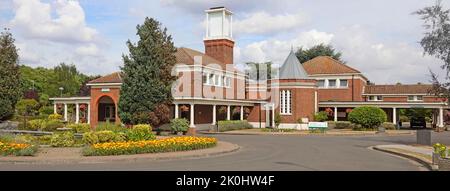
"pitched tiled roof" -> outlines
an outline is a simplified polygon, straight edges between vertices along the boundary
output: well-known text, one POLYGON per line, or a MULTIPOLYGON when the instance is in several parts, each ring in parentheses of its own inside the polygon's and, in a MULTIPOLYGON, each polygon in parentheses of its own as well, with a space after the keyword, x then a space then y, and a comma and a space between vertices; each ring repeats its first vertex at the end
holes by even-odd
MULTIPOLYGON (((213 64, 217 64, 222 66, 226 65, 225 64, 217 60, 198 51, 192 49, 181 47, 182 48, 178 48, 176 53, 175 54, 177 63, 184 64, 193 65, 194 63, 194 56, 202 56, 202 64, 204 65, 213 64)), ((111 74, 110 74, 96 79, 89 82, 90 83, 121 83, 122 79, 120 75, 120 72, 116 72, 111 74)))
POLYGON ((412 85, 369 85, 365 86, 364 93, 365 94, 428 94, 430 90, 434 87, 430 84, 414 84, 412 85))
POLYGON ((114 72, 114 73, 107 75, 101 77, 93 80, 88 83, 121 83, 122 81, 121 75, 120 72, 114 72))
POLYGON ((182 48, 178 48, 176 53, 175 54, 177 62, 178 63, 182 64, 186 64, 193 65, 194 63, 194 57, 197 56, 202 56, 202 65, 214 64, 218 64, 219 65, 224 66, 225 64, 203 53, 192 49, 181 47, 182 48))
POLYGON ((354 73, 360 73, 360 71, 350 67, 349 66, 338 61, 329 56, 319 56, 304 63, 303 62, 303 66, 308 73, 309 75, 320 74, 335 74, 354 73))

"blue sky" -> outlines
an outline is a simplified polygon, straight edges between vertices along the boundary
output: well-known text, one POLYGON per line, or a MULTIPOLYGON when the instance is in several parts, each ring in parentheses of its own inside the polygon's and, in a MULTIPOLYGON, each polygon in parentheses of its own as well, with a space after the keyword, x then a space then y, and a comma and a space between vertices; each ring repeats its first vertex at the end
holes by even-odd
MULTIPOLYGON (((249 0, 245 1, 233 0, 188 0, 184 1, 174 0, 79 0, 1 0, 0 5, 0 28, 10 27, 20 49, 21 65, 52 67, 61 62, 74 63, 82 72, 90 74, 105 74, 119 70, 122 63, 121 55, 128 52, 125 43, 128 39, 136 42, 135 29, 136 25, 142 23, 146 16, 155 18, 163 23, 173 37, 176 46, 187 47, 203 51, 204 21, 204 10, 216 6, 225 6, 234 12, 235 63, 238 67, 248 61, 271 61, 277 64, 281 64, 288 54, 291 46, 298 47, 309 47, 319 43, 331 44, 343 54, 343 58, 348 65, 360 70, 372 81, 379 84, 402 82, 406 83, 429 82, 429 69, 443 75, 439 67, 442 62, 430 57, 424 57, 418 42, 423 35, 422 22, 412 12, 423 7, 434 4, 436 0, 342 0, 338 1, 328 0, 309 1, 305 0, 249 0)), ((450 8, 450 1, 442 1, 445 7, 450 8)))

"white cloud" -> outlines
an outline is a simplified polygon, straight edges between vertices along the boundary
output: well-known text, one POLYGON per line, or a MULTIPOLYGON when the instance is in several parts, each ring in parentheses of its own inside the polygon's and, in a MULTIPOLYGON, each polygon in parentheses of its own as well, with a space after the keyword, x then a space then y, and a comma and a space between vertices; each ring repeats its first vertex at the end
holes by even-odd
POLYGON ((52 5, 48 3, 44 3, 39 0, 14 0, 14 6, 15 16, 11 22, 12 27, 20 31, 25 37, 39 39, 43 39, 58 42, 70 42, 85 43, 94 41, 97 34, 96 30, 87 26, 85 22, 85 15, 83 10, 78 1, 58 0, 52 5), (52 18, 52 8, 56 14, 56 18, 52 18))
POLYGON ((97 56, 99 54, 99 50, 97 46, 95 44, 91 43, 92 44, 89 44, 85 46, 81 46, 76 49, 76 53, 79 55, 86 56, 97 56))
POLYGON ((255 62, 262 62, 271 61, 275 64, 282 64, 285 59, 289 53, 290 49, 294 46, 294 49, 299 48, 295 46, 301 45, 306 48, 308 48, 314 45, 322 43, 327 44, 331 41, 334 35, 324 32, 320 32, 316 30, 312 30, 305 32, 299 33, 295 38, 288 40, 279 40, 275 39, 265 40, 248 44, 248 45, 243 48, 240 48, 239 56, 235 62, 239 64, 243 64, 250 61, 255 62))
POLYGON ((258 12, 247 15, 243 19, 239 20, 235 20, 233 24, 234 32, 238 34, 268 34, 283 31, 288 31, 297 28, 305 22, 305 18, 303 14, 289 14, 275 15, 271 15, 263 11, 258 12))

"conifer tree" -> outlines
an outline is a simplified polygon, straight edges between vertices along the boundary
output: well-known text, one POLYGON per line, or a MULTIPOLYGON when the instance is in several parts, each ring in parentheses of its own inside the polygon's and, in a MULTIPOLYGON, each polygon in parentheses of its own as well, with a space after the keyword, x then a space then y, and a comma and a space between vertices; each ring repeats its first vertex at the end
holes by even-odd
MULTIPOLYGON (((160 120, 155 119, 155 109, 158 105, 167 104, 172 100, 171 87, 175 77, 171 75, 171 71, 176 62, 175 54, 176 50, 172 41, 172 37, 167 34, 167 28, 162 29, 161 23, 152 18, 146 18, 144 24, 137 26, 137 34, 139 38, 138 43, 133 43, 129 40, 126 42, 129 49, 129 55, 123 55, 124 66, 121 68, 123 81, 120 93, 119 108, 119 115, 123 123, 128 124, 146 123, 155 124, 152 120, 160 120)), ((170 113, 165 112, 167 116, 170 113)))

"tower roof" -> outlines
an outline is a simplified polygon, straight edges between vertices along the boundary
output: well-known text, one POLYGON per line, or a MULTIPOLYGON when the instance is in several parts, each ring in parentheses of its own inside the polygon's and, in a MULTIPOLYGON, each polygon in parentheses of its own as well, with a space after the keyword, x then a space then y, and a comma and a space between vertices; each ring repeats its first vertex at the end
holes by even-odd
POLYGON ((309 79, 308 74, 305 70, 293 51, 294 50, 291 50, 289 55, 281 67, 279 71, 279 79, 309 79))

